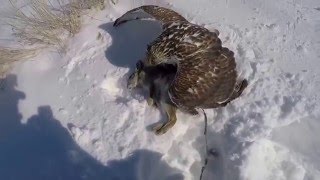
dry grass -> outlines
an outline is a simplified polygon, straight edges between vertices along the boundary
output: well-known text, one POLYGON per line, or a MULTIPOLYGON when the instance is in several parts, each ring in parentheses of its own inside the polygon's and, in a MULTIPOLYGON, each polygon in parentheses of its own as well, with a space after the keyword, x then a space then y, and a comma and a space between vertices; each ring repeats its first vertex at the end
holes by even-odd
POLYGON ((21 42, 32 45, 36 44, 47 45, 53 45, 63 47, 63 42, 66 37, 71 36, 75 34, 80 31, 81 25, 81 11, 88 9, 97 8, 101 10, 105 8, 105 0, 29 0, 30 2, 26 7, 22 8, 18 7, 12 0, 8 0, 11 2, 14 15, 5 19, 7 19, 6 23, 13 27, 14 34, 21 42))
POLYGON ((74 2, 75 6, 80 9, 86 9, 97 8, 101 10, 103 10, 105 7, 105 1, 103 0, 78 0, 74 2))
POLYGON ((62 47, 63 43, 63 39, 67 36, 76 34, 80 29, 81 25, 79 9, 75 8, 72 6, 63 6, 66 2, 62 0, 56 0, 60 7, 58 9, 51 4, 49 0, 30 0, 30 4, 28 6, 25 11, 19 8, 11 1, 12 6, 12 10, 15 12, 13 16, 8 18, 7 24, 13 27, 14 34, 18 39, 24 43, 31 45, 37 44, 46 45, 53 45, 62 47))
POLYGON ((40 49, 14 49, 12 48, 0 47, 0 77, 4 75, 11 67, 12 63, 13 63, 16 61, 20 61, 24 59, 28 59, 36 55, 39 50, 40 49))
MULTIPOLYGON (((17 6, 14 2, 14 0, 9 0, 12 6, 11 9, 14 15, 5 18, 5 22, 12 27, 14 36, 23 44, 28 45, 32 45, 32 47, 38 47, 37 49, 48 47, 54 47, 61 52, 61 50, 65 49, 65 43, 67 38, 74 35, 80 31, 81 25, 81 14, 84 10, 91 9, 99 9, 101 10, 105 8, 105 0, 27 0, 30 2, 23 8, 17 6)), ((38 50, 32 49, 13 49, 5 47, 0 47, 0 76, 4 74, 10 67, 13 62, 29 58, 37 54, 38 50)), ((112 4, 116 1, 111 0, 112 4)))

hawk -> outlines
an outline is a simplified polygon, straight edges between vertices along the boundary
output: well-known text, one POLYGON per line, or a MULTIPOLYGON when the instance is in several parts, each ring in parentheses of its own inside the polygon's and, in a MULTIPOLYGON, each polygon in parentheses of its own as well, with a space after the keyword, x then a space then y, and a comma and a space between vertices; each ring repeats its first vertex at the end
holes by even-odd
POLYGON ((129 11, 124 14, 114 22, 114 26, 116 27, 128 21, 139 19, 153 19, 159 21, 162 26, 162 33, 152 42, 148 46, 145 60, 144 61, 145 66, 156 66, 160 64, 177 64, 177 71, 175 76, 169 87, 168 92, 171 100, 178 108, 192 114, 197 114, 197 108, 201 108, 205 109, 223 106, 240 95, 247 85, 247 80, 237 81, 238 78, 234 53, 227 48, 222 46, 221 40, 218 38, 219 32, 216 30, 212 32, 201 26, 188 22, 183 16, 172 10, 158 6, 149 5, 136 8, 129 11))

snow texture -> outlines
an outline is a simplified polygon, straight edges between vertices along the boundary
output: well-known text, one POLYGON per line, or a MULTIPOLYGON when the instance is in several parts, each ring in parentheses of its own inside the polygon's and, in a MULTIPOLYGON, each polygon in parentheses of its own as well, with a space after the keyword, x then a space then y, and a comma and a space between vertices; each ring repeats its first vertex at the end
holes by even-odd
MULTIPOLYGON (((25 179, 29 180, 54 179, 154 180, 158 179, 185 180, 198 179, 204 159, 203 115, 191 116, 178 112, 176 125, 164 135, 157 136, 149 130, 151 125, 165 119, 159 111, 148 106, 144 95, 138 92, 129 92, 126 88, 126 81, 136 62, 144 57, 148 43, 155 39, 161 31, 158 23, 150 20, 129 22, 117 28, 112 27, 113 21, 123 13, 135 7, 146 4, 156 4, 174 9, 192 22, 203 26, 213 31, 218 29, 223 45, 235 52, 237 64, 241 76, 248 79, 249 85, 242 96, 223 108, 206 110, 208 117, 208 139, 209 147, 217 151, 217 157, 210 157, 207 168, 204 173, 204 179, 235 180, 320 180, 320 95, 320 60, 320 1, 316 0, 255 1, 239 0, 232 1, 212 0, 175 0, 158 2, 154 0, 121 0, 115 5, 110 5, 103 11, 84 16, 82 30, 68 42, 68 47, 64 55, 47 50, 31 60, 16 64, 12 72, 0 81, 0 179, 25 179)), ((9 28, 1 27, 1 44, 8 44, 7 39, 2 38, 11 33, 9 28)))

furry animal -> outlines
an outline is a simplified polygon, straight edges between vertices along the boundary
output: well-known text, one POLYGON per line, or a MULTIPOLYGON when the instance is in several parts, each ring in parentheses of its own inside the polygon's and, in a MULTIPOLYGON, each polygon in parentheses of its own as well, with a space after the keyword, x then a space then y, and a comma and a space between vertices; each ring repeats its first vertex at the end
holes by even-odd
POLYGON ((134 73, 130 75, 127 85, 128 89, 139 88, 143 88, 149 91, 149 96, 147 101, 150 106, 155 106, 162 110, 166 112, 167 117, 168 121, 164 123, 160 123, 156 125, 153 129, 156 135, 160 135, 165 133, 172 127, 173 127, 177 120, 176 113, 177 109, 175 105, 171 100, 169 96, 168 91, 169 86, 174 78, 177 70, 177 67, 173 65, 144 66, 143 62, 139 61, 138 62, 134 73))
POLYGON ((163 31, 153 42, 148 45, 146 57, 144 61, 145 66, 156 66, 160 64, 172 63, 177 65, 177 71, 175 76, 168 89, 168 93, 171 100, 179 109, 186 111, 192 114, 198 114, 196 108, 214 108, 223 106, 240 95, 247 85, 247 80, 238 80, 234 53, 227 48, 222 46, 221 40, 219 38, 219 31, 212 32, 201 26, 188 22, 183 16, 172 10, 161 7, 148 5, 150 6, 143 6, 130 10, 115 21, 114 26, 118 26, 128 21, 145 18, 154 19, 161 23, 163 31))

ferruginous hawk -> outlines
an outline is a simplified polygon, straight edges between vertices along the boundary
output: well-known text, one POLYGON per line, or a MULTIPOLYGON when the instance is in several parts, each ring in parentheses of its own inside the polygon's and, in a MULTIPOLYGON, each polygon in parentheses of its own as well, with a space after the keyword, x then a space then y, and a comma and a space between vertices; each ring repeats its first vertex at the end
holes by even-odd
POLYGON ((174 79, 170 85, 169 90, 169 95, 172 101, 179 109, 184 110, 192 114, 197 114, 196 108, 213 108, 223 106, 240 95, 247 84, 247 80, 237 81, 238 77, 236 69, 236 64, 233 52, 227 48, 222 46, 221 40, 218 38, 219 32, 216 30, 212 32, 201 26, 188 22, 183 16, 172 10, 157 6, 147 5, 130 10, 115 21, 114 26, 118 26, 128 21, 138 19, 147 18, 155 19, 161 23, 163 31, 153 42, 148 45, 146 57, 144 61, 145 66, 154 66, 165 63, 172 63, 177 64, 177 72, 174 79))

